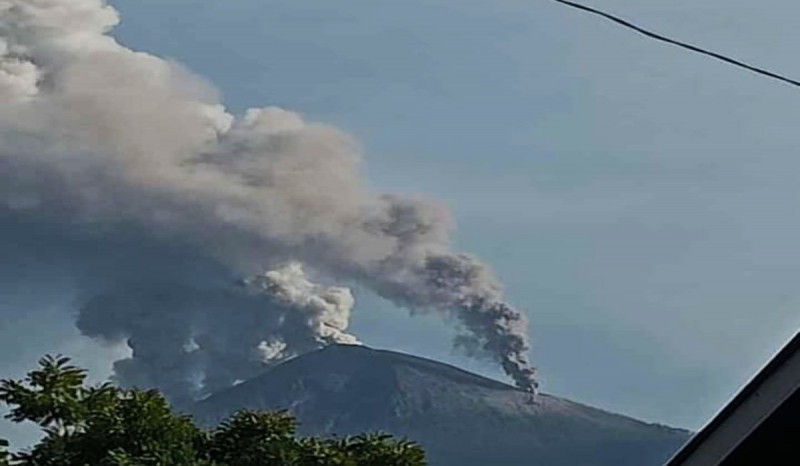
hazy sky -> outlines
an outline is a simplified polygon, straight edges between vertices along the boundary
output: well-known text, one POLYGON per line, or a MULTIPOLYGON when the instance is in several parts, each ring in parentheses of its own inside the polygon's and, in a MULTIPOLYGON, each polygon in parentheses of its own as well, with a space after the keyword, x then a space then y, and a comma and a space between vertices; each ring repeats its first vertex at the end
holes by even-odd
MULTIPOLYGON (((697 429, 800 327, 800 292, 794 281, 800 275, 797 158, 800 90, 645 39, 600 20, 542 0, 407 0, 403 2, 356 0, 116 0, 124 21, 114 34, 128 46, 180 61, 218 86, 232 109, 276 104, 349 131, 365 144, 370 181, 375 189, 426 194, 452 206, 459 224, 458 245, 487 259, 505 281, 511 301, 528 310, 543 390, 648 420, 697 429)), ((797 2, 725 0, 651 2, 604 0, 591 2, 658 30, 799 77, 800 65, 795 56, 797 2)), ((62 307, 68 295, 39 295, 28 284, 47 278, 27 276, 20 261, 20 274, 2 279, 18 284, 15 294, 2 296, 0 312, 10 315, 0 325, 0 375, 17 375, 45 351, 63 351, 101 372, 118 353, 78 337, 62 307), (38 312, 11 312, 21 306, 38 312)), ((361 294, 355 318, 356 331, 367 344, 439 358, 494 376, 494 368, 450 353, 449 329, 432 319, 407 319, 379 299, 361 294)))

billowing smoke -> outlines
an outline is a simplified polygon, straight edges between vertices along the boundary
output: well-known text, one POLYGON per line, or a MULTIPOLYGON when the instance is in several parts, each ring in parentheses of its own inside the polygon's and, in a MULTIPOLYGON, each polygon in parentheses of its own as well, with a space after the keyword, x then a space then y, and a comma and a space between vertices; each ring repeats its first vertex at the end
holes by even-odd
POLYGON ((132 358, 116 362, 116 376, 127 384, 137 386, 158 386, 174 402, 181 404, 253 376, 267 366, 332 343, 359 344, 355 336, 346 333, 354 300, 348 288, 324 287, 309 282, 299 264, 291 263, 278 269, 254 276, 237 287, 215 287, 209 283, 193 289, 171 283, 148 283, 109 290, 93 297, 83 306, 77 325, 85 334, 113 341, 125 338, 132 350, 132 358))
POLYGON ((11 231, 46 230, 66 244, 94 244, 97 257, 82 265, 82 287, 86 296, 77 324, 86 335, 128 342, 133 355, 115 366, 122 384, 160 387, 174 400, 189 400, 253 375, 267 365, 330 343, 358 343, 346 330, 354 298, 348 289, 311 283, 336 281, 361 284, 414 312, 435 312, 457 323, 463 331, 456 343, 472 354, 493 357, 520 388, 535 391, 534 373, 529 363, 525 315, 504 302, 501 288, 485 264, 472 256, 452 252, 449 243, 452 224, 445 208, 418 198, 372 195, 362 181, 360 148, 352 138, 332 127, 304 121, 298 114, 272 107, 251 109, 237 117, 226 112, 213 88, 177 64, 121 46, 109 34, 119 15, 102 0, 0 0, 0 215, 11 231))

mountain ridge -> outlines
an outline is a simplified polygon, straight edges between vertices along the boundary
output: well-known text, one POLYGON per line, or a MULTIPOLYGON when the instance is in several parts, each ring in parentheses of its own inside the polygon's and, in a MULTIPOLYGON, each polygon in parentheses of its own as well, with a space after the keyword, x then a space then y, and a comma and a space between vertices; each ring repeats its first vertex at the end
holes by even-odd
POLYGON ((642 466, 659 465, 689 437, 688 431, 645 422, 546 394, 540 394, 534 403, 530 394, 502 382, 463 370, 454 366, 407 354, 358 346, 335 345, 287 361, 252 379, 213 395, 195 405, 193 412, 201 423, 211 425, 240 409, 288 409, 298 417, 301 433, 311 435, 340 435, 379 430, 420 442, 428 451, 432 466, 476 466, 485 464, 560 466, 642 466))

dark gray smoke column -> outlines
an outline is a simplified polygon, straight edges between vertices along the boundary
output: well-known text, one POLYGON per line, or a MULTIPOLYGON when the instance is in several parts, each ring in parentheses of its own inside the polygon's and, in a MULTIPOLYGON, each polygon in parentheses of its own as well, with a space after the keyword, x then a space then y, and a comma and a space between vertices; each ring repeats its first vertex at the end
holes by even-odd
POLYGON ((293 261, 299 262, 323 282, 359 282, 397 303, 421 312, 435 312, 456 319, 464 333, 457 343, 473 353, 487 355, 497 361, 522 389, 534 390, 533 371, 528 362, 527 321, 522 313, 505 303, 501 289, 486 266, 473 257, 450 251, 451 225, 447 209, 426 200, 394 196, 373 196, 362 183, 360 146, 336 128, 305 122, 298 114, 273 107, 252 109, 236 117, 223 108, 213 87, 172 62, 125 48, 107 34, 120 18, 103 0, 0 0, 0 209, 22 229, 28 224, 49 225, 66 237, 105 244, 118 238, 135 238, 135 243, 182 251, 181 262, 153 254, 143 268, 130 268, 119 274, 88 267, 85 292, 96 295, 83 308, 78 325, 87 335, 128 341, 133 357, 118 364, 118 376, 129 383, 161 386, 175 399, 190 398, 248 376, 260 364, 343 339, 353 297, 344 289, 313 284, 293 261), (221 276, 250 278, 250 294, 226 288, 221 276), (193 264, 210 262, 226 272, 215 278, 199 278, 193 264), (152 270, 176 269, 167 279, 153 280, 152 270))
POLYGON ((413 277, 403 277, 405 272, 383 271, 374 277, 399 277, 396 281, 376 283, 375 288, 383 295, 394 301, 416 309, 438 309, 457 319, 465 333, 459 336, 456 343, 470 354, 490 356, 498 362, 519 388, 536 393, 538 386, 535 377, 535 370, 530 364, 528 357, 530 349, 527 337, 528 320, 522 312, 503 301, 502 288, 490 272, 487 266, 471 255, 444 253, 427 255, 421 263, 409 267, 413 277))

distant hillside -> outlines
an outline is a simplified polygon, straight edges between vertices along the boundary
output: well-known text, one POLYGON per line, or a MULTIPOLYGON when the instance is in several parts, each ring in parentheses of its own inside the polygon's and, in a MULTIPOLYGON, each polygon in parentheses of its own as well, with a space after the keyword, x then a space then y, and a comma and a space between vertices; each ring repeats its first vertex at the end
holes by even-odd
POLYGON ((343 434, 380 430, 407 437, 419 442, 427 449, 432 466, 659 466, 690 436, 687 431, 646 423, 545 394, 533 405, 530 395, 508 385, 437 362, 394 352, 375 350, 358 346, 332 346, 289 361, 258 377, 210 397, 196 405, 194 412, 200 422, 211 424, 240 409, 289 409, 299 418, 303 434, 343 434))

